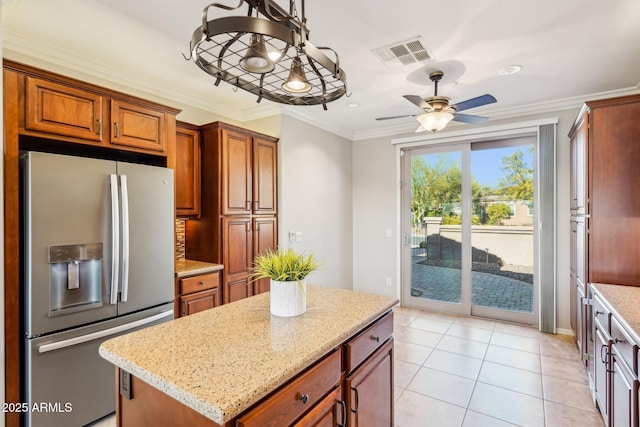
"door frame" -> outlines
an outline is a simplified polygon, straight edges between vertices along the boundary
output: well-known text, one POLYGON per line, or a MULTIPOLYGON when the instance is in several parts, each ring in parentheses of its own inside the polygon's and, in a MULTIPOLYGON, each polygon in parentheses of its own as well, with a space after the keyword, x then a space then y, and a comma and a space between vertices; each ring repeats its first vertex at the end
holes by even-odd
MULTIPOLYGON (((402 193, 403 189, 402 162, 403 150, 410 148, 434 146, 448 144, 469 143, 521 137, 535 135, 537 143, 535 149, 539 151, 540 133, 540 127, 547 125, 557 125, 558 121, 557 117, 545 119, 491 126, 447 132, 441 134, 435 133, 426 133, 415 136, 394 139, 390 140, 396 149, 396 177, 398 184, 396 188, 396 264, 397 268, 396 273, 396 294, 402 305, 406 304, 402 286, 405 269, 403 263, 403 251, 404 245, 403 238, 402 193)), ((543 309, 540 305, 544 301, 541 296, 543 286, 539 285, 534 300, 534 317, 538 325, 542 324, 541 320, 543 309)), ((553 287, 553 307, 544 310, 552 310, 555 314, 557 301, 556 294, 555 274, 553 284, 547 285, 553 287)), ((536 176, 536 210, 539 210, 539 195, 538 189, 540 172, 536 176)), ((486 316, 485 311, 476 307, 473 311, 469 310, 469 315, 486 316)), ((539 258, 540 245, 536 245, 535 252, 536 264, 539 258)), ((540 229, 542 219, 538 218, 534 223, 534 227, 540 229)), ((536 170, 539 170, 540 155, 535 158, 536 170)), ((540 266, 536 265, 536 274, 540 272, 540 266)), ((526 323, 532 323, 525 319, 521 319, 526 323)), ((553 269, 555 273, 555 263, 553 269)))

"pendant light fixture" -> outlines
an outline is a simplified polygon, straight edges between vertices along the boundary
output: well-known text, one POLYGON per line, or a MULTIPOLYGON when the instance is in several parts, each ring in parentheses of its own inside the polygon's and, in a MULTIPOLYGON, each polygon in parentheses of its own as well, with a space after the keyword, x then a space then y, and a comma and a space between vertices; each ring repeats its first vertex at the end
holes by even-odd
POLYGON ((194 61, 198 67, 215 78, 216 87, 222 81, 256 95, 258 103, 264 98, 278 103, 294 105, 322 105, 326 111, 326 104, 347 94, 346 75, 340 67, 338 54, 329 47, 316 47, 310 42, 305 13, 305 0, 289 0, 288 10, 284 9, 273 0, 239 0, 237 7, 213 2, 203 10, 201 26, 194 30, 190 44, 190 56, 186 59, 194 61), (234 11, 246 6, 246 16, 225 16, 209 19, 210 11, 217 10, 234 11), (300 14, 296 3, 300 3, 300 14))
POLYGON ((254 73, 262 73, 271 72, 275 66, 268 54, 263 36, 259 34, 251 34, 251 43, 244 57, 240 62, 240 64, 246 71, 254 73))
POLYGON ((301 61, 299 57, 295 57, 292 63, 289 75, 286 81, 282 86, 285 91, 296 94, 305 93, 309 92, 311 89, 311 85, 306 78, 303 66, 301 61))

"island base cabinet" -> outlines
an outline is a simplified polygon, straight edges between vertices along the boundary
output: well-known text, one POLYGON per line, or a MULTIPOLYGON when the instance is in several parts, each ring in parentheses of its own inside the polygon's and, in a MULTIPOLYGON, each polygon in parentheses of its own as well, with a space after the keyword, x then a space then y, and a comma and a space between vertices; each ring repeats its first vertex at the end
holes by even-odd
POLYGON ((134 376, 130 374, 129 388, 131 392, 130 399, 117 392, 121 389, 121 380, 120 369, 116 367, 116 414, 118 427, 165 427, 186 426, 209 427, 234 427, 235 423, 231 421, 222 425, 216 423, 190 408, 180 403, 173 398, 134 376))
POLYGON ((347 411, 349 422, 348 427, 386 427, 393 426, 393 339, 391 338, 383 345, 366 361, 346 379, 346 389, 347 411))

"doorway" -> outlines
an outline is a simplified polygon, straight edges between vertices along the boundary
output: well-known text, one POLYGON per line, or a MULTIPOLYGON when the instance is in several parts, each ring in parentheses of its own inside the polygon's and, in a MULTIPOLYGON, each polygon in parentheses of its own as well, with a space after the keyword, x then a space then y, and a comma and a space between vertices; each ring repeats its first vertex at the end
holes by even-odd
POLYGON ((401 202, 403 236, 402 265, 402 296, 404 305, 530 324, 535 324, 537 317, 537 287, 536 262, 537 234, 534 226, 537 214, 536 197, 536 136, 525 136, 516 138, 453 144, 414 147, 403 149, 401 162, 403 186, 401 202))

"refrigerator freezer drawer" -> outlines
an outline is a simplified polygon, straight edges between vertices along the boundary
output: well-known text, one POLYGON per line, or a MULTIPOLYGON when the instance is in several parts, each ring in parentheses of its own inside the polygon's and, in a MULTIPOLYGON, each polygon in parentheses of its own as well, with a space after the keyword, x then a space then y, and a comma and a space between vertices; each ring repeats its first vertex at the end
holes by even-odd
POLYGON ((100 357, 98 350, 101 343, 109 338, 173 319, 173 309, 170 305, 152 310, 143 317, 140 313, 120 319, 34 339, 26 340, 27 364, 27 401, 30 407, 43 404, 45 408, 54 409, 41 412, 30 412, 26 414, 26 427, 62 427, 83 426, 115 411, 115 370, 113 365, 100 357), (120 324, 124 320, 129 323, 120 324))

